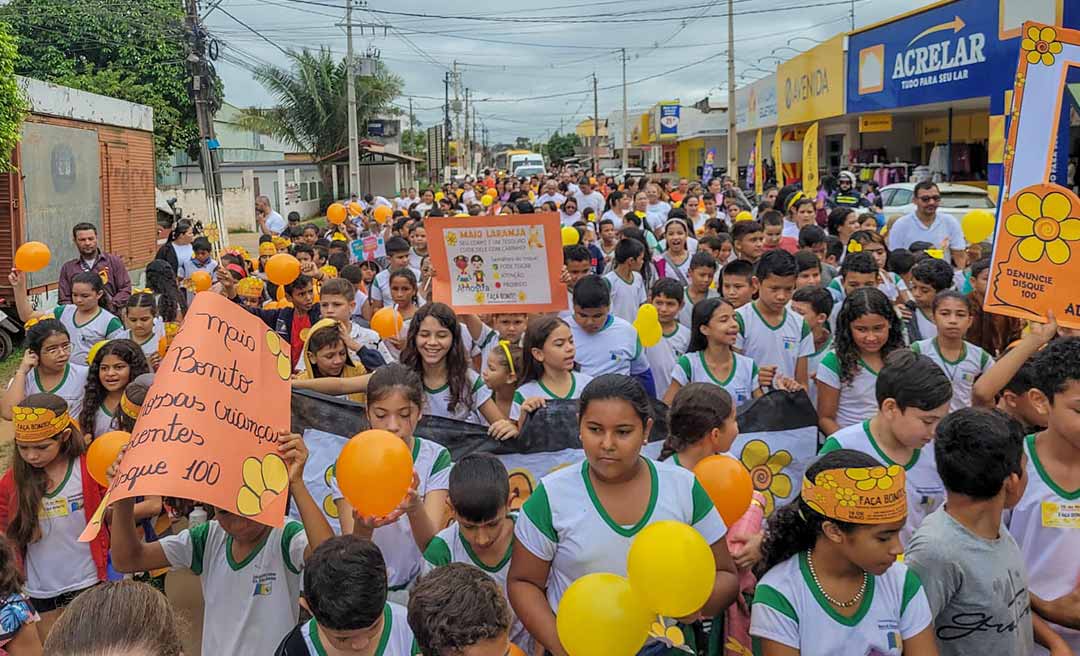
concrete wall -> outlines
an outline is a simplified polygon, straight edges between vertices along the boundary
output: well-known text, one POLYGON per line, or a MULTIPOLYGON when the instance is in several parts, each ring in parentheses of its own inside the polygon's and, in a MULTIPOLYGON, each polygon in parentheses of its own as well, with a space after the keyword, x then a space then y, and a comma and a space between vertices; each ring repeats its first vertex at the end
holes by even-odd
POLYGON ((16 76, 16 81, 29 101, 32 113, 40 115, 52 116, 105 125, 129 128, 153 133, 153 111, 151 107, 53 84, 33 79, 16 76))

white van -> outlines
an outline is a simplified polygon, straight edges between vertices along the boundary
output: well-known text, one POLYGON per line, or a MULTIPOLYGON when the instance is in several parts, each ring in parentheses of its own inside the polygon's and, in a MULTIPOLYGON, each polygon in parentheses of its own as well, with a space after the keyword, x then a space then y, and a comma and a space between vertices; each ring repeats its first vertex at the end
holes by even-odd
POLYGON ((540 167, 546 170, 546 165, 543 156, 538 153, 528 152, 530 153, 515 154, 510 157, 509 161, 508 172, 515 173, 518 167, 526 166, 535 167, 540 167))

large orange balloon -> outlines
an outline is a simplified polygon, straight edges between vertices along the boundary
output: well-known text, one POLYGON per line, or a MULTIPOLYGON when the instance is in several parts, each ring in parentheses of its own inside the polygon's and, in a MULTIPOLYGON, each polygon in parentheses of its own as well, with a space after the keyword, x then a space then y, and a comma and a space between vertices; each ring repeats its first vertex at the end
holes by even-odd
POLYGON ((329 206, 327 210, 327 218, 330 223, 337 225, 343 224, 347 217, 347 211, 345 206, 340 203, 334 203, 329 206))
POLYGON ((360 216, 363 211, 363 207, 357 202, 350 202, 347 207, 349 215, 353 217, 360 216))
POLYGON ((213 281, 211 276, 207 271, 199 270, 191 274, 191 279, 195 292, 202 292, 210 289, 213 281))
POLYGON ((287 253, 278 253, 270 258, 266 263, 265 268, 265 272, 268 280, 277 285, 286 285, 292 283, 300 275, 300 263, 295 257, 287 253))
POLYGON ((17 250, 14 259, 15 268, 25 272, 36 272, 41 270, 48 266, 51 258, 50 250, 46 244, 36 241, 23 243, 17 250))
POLYGON ((713 455, 703 459, 693 469, 695 476, 718 510, 726 526, 732 526, 749 508, 753 493, 753 486, 750 473, 740 461, 725 455, 713 455))
POLYGON ((374 313, 370 322, 371 329, 376 331, 383 338, 396 337, 400 332, 403 325, 403 318, 400 312, 394 307, 383 307, 374 313))
POLYGON ((335 467, 335 475, 343 495, 362 517, 383 517, 392 512, 405 498, 412 483, 413 473, 413 463, 411 453, 401 438, 387 431, 373 429, 360 433, 349 440, 339 454, 335 467))
POLYGON ((376 221, 380 224, 384 224, 389 219, 390 219, 393 213, 390 207, 383 205, 379 205, 374 209, 373 214, 376 221))
POLYGON ((93 440, 87 451, 87 471, 96 482, 105 488, 110 484, 107 475, 108 468, 113 465, 121 450, 131 440, 131 434, 124 431, 111 431, 100 436, 93 440))

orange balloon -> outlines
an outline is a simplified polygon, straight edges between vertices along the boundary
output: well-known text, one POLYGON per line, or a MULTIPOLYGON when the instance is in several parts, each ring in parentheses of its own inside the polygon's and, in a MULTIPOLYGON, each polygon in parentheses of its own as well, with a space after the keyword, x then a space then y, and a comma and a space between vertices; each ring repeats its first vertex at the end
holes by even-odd
POLYGON ((375 330, 382 338, 395 337, 399 334, 403 324, 403 317, 395 307, 383 307, 374 313, 370 322, 371 329, 375 330))
POLYGON ((390 207, 383 205, 379 205, 374 209, 373 214, 376 221, 380 224, 384 224, 389 219, 390 219, 393 213, 390 207))
POLYGON ((383 517, 392 512, 405 498, 412 484, 413 474, 412 456, 404 441, 396 435, 387 431, 374 429, 362 432, 349 440, 339 454, 335 467, 335 475, 343 495, 362 517, 383 517))
POLYGON ((284 286, 278 286, 276 294, 276 300, 280 302, 287 300, 285 295, 285 291, 284 286))
POLYGON ((268 280, 277 285, 286 285, 292 283, 300 275, 300 263, 293 255, 286 253, 278 253, 270 258, 266 263, 265 268, 265 272, 268 280))
POLYGON ((338 203, 334 203, 329 206, 327 210, 327 218, 330 223, 337 225, 343 224, 347 217, 347 211, 345 205, 338 203))
POLYGON ((716 507, 726 526, 732 526, 746 511, 750 505, 753 493, 753 486, 750 473, 740 461, 725 455, 713 455, 703 459, 693 469, 695 476, 716 507))
POLYGON ((87 471, 96 482, 105 488, 110 484, 107 475, 107 470, 116 460, 121 450, 131 440, 131 434, 124 431, 111 431, 100 436, 92 441, 87 451, 87 471))
POLYGON ((195 292, 202 292, 210 289, 213 281, 211 276, 207 271, 199 270, 192 273, 191 278, 195 292))
POLYGON ((349 215, 354 217, 358 216, 362 214, 363 210, 362 206, 356 202, 350 202, 347 207, 349 215))
POLYGON ((521 648, 516 645, 511 643, 508 652, 508 656, 526 656, 525 652, 521 648))
POLYGON ((15 254, 14 260, 15 268, 25 272, 37 272, 47 267, 51 258, 51 252, 47 245, 41 242, 35 241, 31 241, 20 245, 15 254))

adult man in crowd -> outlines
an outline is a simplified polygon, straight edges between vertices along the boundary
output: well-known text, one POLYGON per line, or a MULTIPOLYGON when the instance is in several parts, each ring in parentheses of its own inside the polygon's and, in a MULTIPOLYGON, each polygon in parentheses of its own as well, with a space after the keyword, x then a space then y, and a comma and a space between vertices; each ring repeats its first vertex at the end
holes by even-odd
POLYGON ((605 202, 603 195, 593 189, 592 182, 587 176, 583 176, 579 181, 579 187, 577 192, 574 196, 578 204, 578 210, 583 212, 586 207, 592 207, 595 217, 599 217, 603 214, 605 202))
POLYGON ((951 215, 937 211, 941 200, 941 194, 937 185, 930 181, 923 181, 916 184, 914 189, 915 211, 897 219, 887 233, 888 246, 891 251, 900 248, 909 248, 912 243, 919 241, 928 242, 943 251, 943 259, 959 270, 966 265, 966 241, 959 221, 951 215))
POLYGON ((99 247, 97 229, 92 223, 81 222, 75 225, 72 230, 73 239, 78 252, 78 257, 63 264, 59 272, 58 289, 58 303, 63 304, 71 304, 72 279, 78 274, 84 272, 93 272, 100 276, 104 284, 108 299, 108 310, 118 315, 130 296, 132 288, 130 276, 122 259, 115 255, 102 252, 99 247))
POLYGON ((263 234, 272 236, 279 235, 287 228, 286 220, 280 214, 272 209, 270 205, 270 201, 267 196, 263 195, 257 198, 255 202, 256 218, 260 230, 263 234))
POLYGON ((830 207, 849 207, 857 210, 870 207, 870 203, 862 195, 856 188, 856 177, 851 171, 840 171, 838 179, 838 185, 837 189, 828 201, 830 207))

